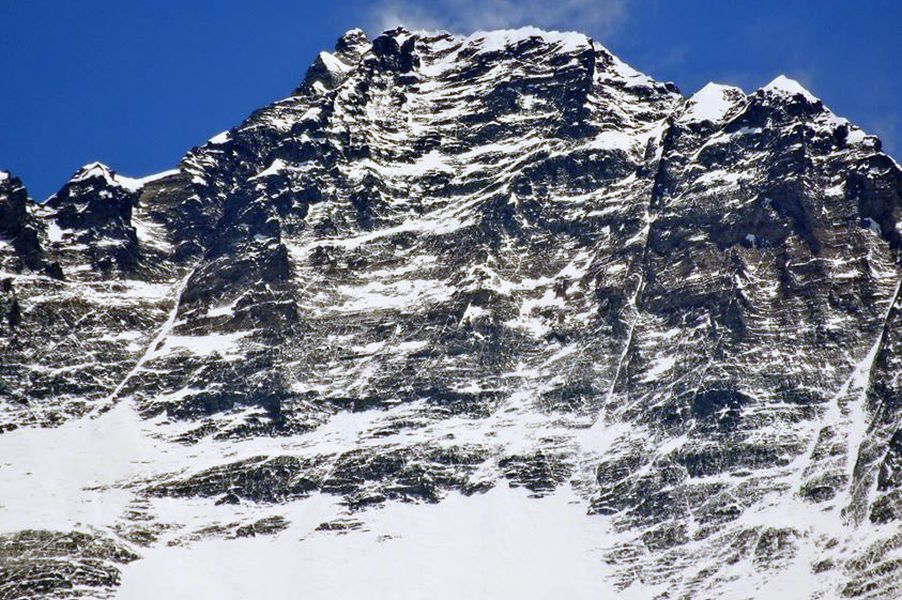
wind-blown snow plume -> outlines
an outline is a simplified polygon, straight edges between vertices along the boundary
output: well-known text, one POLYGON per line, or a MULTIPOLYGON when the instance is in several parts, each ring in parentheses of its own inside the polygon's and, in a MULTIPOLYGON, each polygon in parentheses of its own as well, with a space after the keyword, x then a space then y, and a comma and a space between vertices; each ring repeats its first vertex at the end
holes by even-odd
POLYGON ((562 0, 558 1, 538 0, 440 0, 436 2, 418 2, 414 0, 377 0, 370 10, 370 20, 373 26, 380 31, 402 24, 412 29, 433 30, 445 30, 457 32, 512 28, 534 25, 550 29, 570 29, 576 24, 582 29, 600 37, 608 35, 626 19, 628 8, 628 0, 562 0))

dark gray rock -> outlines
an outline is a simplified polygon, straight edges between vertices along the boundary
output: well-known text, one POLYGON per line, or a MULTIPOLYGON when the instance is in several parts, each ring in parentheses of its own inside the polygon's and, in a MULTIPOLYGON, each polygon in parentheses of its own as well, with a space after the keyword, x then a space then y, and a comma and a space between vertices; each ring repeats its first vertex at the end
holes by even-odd
MULTIPOLYGON (((794 82, 781 78, 749 95, 735 88, 708 86, 691 98, 636 72, 589 38, 526 31, 470 38, 397 29, 372 39, 352 30, 316 59, 296 91, 186 154, 173 172, 131 181, 98 164, 82 169, 45 207, 32 204, 17 179, 0 181, 0 318, 0 429, 56 424, 127 402, 175 448, 229 448, 203 467, 132 483, 131 490, 151 507, 158 498, 205 498, 220 504, 290 503, 318 493, 336 495, 358 520, 389 502, 436 503, 452 493, 475 494, 504 480, 542 497, 571 490, 618 534, 617 543, 600 540, 617 585, 661 585, 674 597, 717 597, 733 586, 756 587, 802 560, 821 577, 813 594, 895 598, 902 576, 895 552, 902 509, 899 340, 902 171, 875 139, 838 116, 794 82), (231 454, 244 440, 298 436, 298 445, 243 459, 231 454)), ((242 522, 212 525, 197 535, 256 535, 258 526, 242 522)))

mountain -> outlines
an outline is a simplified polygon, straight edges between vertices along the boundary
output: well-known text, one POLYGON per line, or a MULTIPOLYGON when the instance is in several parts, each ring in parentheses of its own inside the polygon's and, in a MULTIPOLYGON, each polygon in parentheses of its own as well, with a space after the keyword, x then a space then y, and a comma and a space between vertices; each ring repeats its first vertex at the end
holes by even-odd
POLYGON ((460 36, 396 29, 370 40, 358 29, 341 36, 332 53, 321 52, 294 93, 187 153, 174 170, 135 180, 97 163, 83 167, 46 203, 32 202, 17 177, 0 173, 0 598, 350 597, 897 598, 902 592, 902 226, 902 171, 873 137, 837 115, 798 83, 782 76, 753 93, 711 83, 690 97, 638 72, 586 35, 525 29, 460 36))

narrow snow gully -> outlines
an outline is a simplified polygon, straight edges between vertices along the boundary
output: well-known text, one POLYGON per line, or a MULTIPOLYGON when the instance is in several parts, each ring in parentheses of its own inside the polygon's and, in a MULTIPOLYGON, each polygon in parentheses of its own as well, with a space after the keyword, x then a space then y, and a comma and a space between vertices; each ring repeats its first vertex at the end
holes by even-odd
POLYGON ((878 335, 867 353, 854 367, 851 373, 833 396, 823 416, 811 430, 811 436, 807 449, 793 475, 792 489, 796 495, 802 494, 806 484, 831 469, 830 465, 820 464, 817 459, 819 443, 823 443, 825 436, 836 439, 844 439, 845 447, 843 466, 844 475, 842 488, 838 490, 833 505, 841 510, 845 521, 859 522, 865 511, 853 511, 854 490, 860 483, 855 481, 856 464, 869 428, 867 405, 867 394, 870 387, 871 373, 875 360, 882 348, 894 308, 899 300, 902 283, 901 279, 896 284, 883 317, 878 335))
POLYGON ((624 309, 624 313, 632 312, 625 342, 601 410, 594 424, 583 435, 583 446, 587 448, 599 446, 598 439, 607 428, 608 409, 615 395, 618 382, 629 360, 629 353, 634 344, 635 330, 641 315, 641 304, 646 282, 646 274, 645 270, 651 230, 656 218, 656 210, 659 206, 661 187, 659 183, 664 155, 670 142, 673 123, 669 117, 660 124, 656 139, 656 149, 650 165, 655 174, 655 179, 652 185, 650 196, 645 208, 643 228, 640 234, 642 241, 642 248, 637 261, 637 267, 633 274, 639 278, 633 294, 624 309))
POLYGON ((182 296, 187 285, 197 268, 196 264, 175 287, 173 305, 167 318, 134 366, 107 397, 100 401, 98 406, 88 415, 92 418, 107 411, 114 406, 119 395, 130 380, 142 369, 144 365, 153 355, 157 347, 170 333, 177 318, 182 296))
POLYGON ((880 332, 873 346, 854 372, 851 379, 851 389, 856 390, 857 394, 849 408, 849 424, 847 438, 847 449, 846 464, 847 484, 843 497, 843 502, 838 505, 843 507, 843 513, 858 525, 866 512, 867 506, 861 507, 865 510, 854 510, 856 491, 863 483, 864 475, 860 473, 856 482, 856 467, 869 427, 867 405, 867 395, 871 385, 871 374, 874 363, 884 344, 892 317, 902 290, 902 278, 897 284, 884 316, 880 332))

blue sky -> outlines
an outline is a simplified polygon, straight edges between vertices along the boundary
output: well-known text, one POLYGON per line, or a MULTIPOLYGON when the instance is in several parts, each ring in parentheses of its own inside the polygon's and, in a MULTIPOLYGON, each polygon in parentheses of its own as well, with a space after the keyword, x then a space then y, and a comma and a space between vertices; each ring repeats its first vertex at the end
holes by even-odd
POLYGON ((890 153, 902 158, 902 34, 902 3, 898 0, 747 0, 519 0, 388 0, 315 2, 280 0, 156 0, 152 2, 124 2, 120 0, 0 0, 0 166, 20 176, 34 197, 41 200, 58 189, 79 165, 98 159, 127 175, 140 176, 173 167, 185 150, 238 123, 254 109, 291 93, 319 49, 330 49, 341 32, 359 25, 372 34, 395 23, 460 32, 532 24, 551 29, 585 31, 639 70, 661 80, 674 81, 687 96, 711 80, 733 84, 751 92, 782 72, 800 81, 835 111, 881 137, 890 153))

